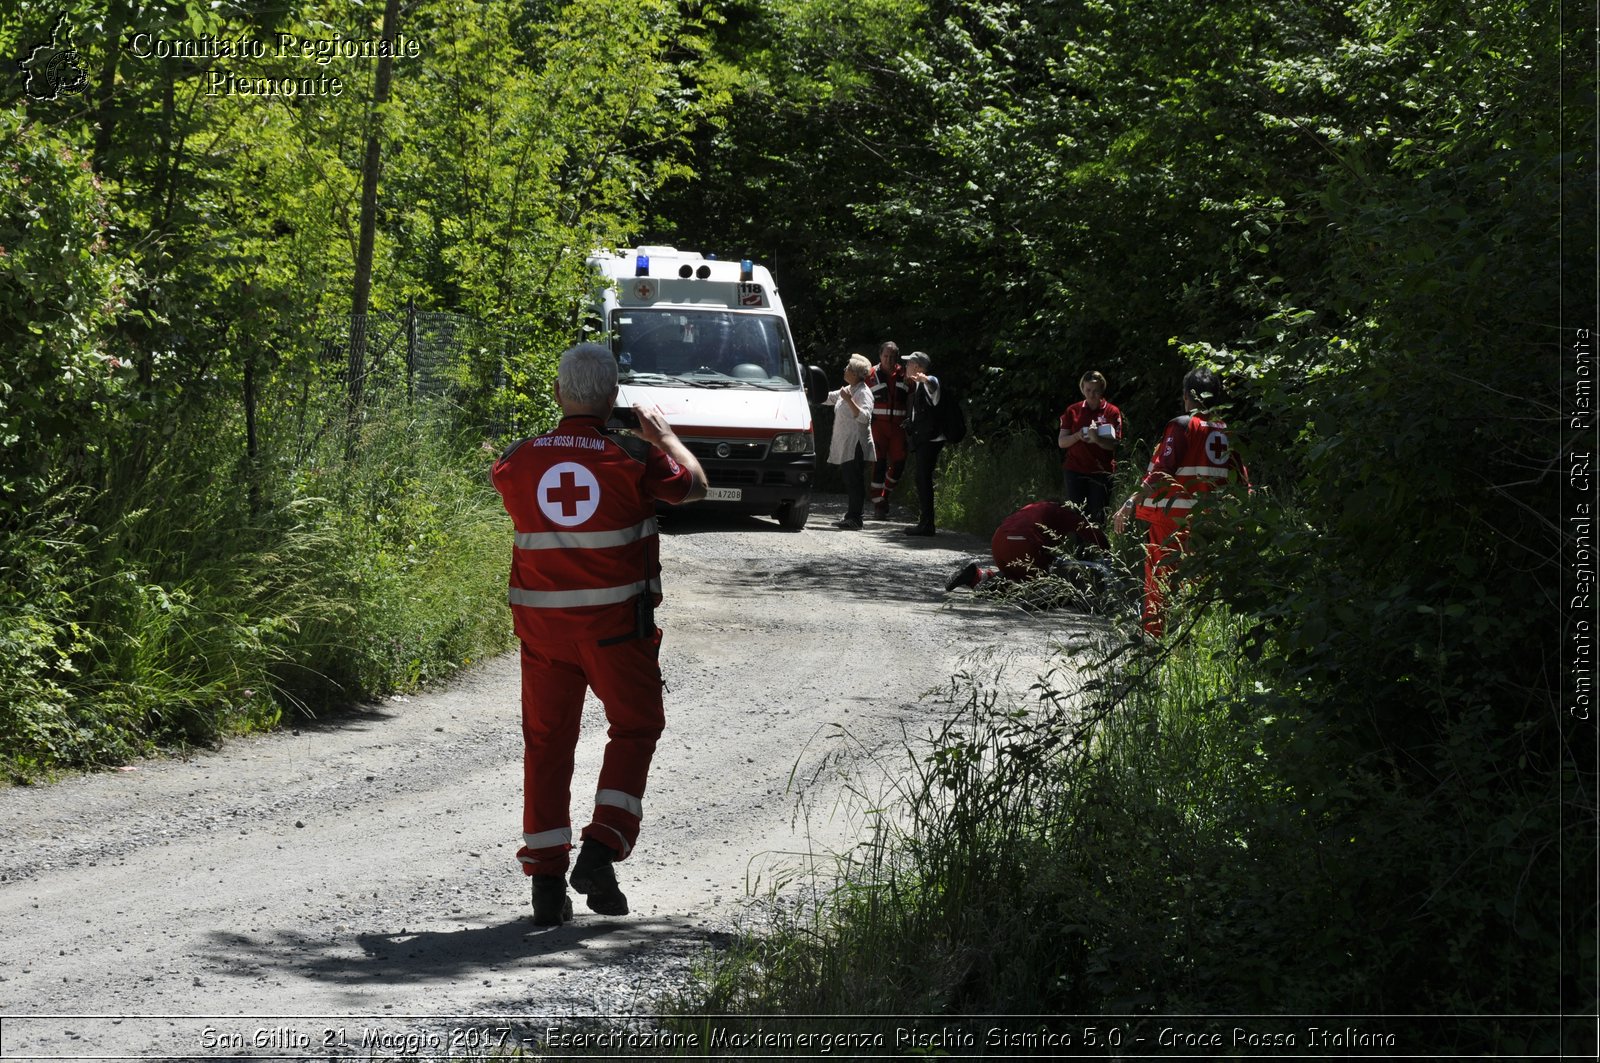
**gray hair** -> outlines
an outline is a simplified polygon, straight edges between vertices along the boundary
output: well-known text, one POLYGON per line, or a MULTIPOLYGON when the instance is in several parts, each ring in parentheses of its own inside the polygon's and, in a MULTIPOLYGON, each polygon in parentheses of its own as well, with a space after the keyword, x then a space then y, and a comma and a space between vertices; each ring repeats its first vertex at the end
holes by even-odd
POLYGON ((925 370, 931 365, 931 357, 926 352, 920 351, 914 351, 905 357, 909 360, 914 361, 925 370))
POLYGON ((865 357, 858 353, 851 353, 847 361, 846 369, 854 371, 858 378, 864 380, 872 368, 871 362, 865 357))
POLYGON ((565 403, 596 410, 604 408, 608 411, 618 386, 618 372, 615 358, 607 348, 594 343, 581 343, 570 348, 561 355, 558 366, 557 379, 565 403))

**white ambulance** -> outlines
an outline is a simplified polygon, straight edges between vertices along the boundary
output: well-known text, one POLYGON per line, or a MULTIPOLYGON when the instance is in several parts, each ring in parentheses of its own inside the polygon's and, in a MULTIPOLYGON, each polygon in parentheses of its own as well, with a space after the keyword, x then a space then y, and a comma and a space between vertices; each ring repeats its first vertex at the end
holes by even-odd
POLYGON ((592 254, 587 261, 600 277, 586 338, 609 345, 619 362, 619 421, 625 424, 632 404, 655 403, 706 470, 710 488, 703 506, 774 516, 784 529, 799 530, 807 523, 817 458, 810 403, 820 402, 828 390, 827 379, 817 367, 800 365, 776 285, 767 269, 748 260, 722 261, 660 245, 592 254))

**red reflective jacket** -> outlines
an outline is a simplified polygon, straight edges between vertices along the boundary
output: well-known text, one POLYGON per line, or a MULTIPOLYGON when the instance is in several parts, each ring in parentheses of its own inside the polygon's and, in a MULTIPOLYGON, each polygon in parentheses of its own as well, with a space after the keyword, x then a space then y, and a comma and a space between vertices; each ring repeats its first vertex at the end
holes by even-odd
POLYGON ((1142 482, 1148 492, 1137 507, 1135 516, 1144 520, 1178 520, 1185 517, 1200 496, 1236 475, 1248 484, 1248 473, 1239 457, 1231 449, 1226 425, 1220 421, 1209 421, 1198 415, 1183 415, 1169 422, 1162 439, 1155 449, 1142 482))
POLYGON ((910 392, 905 380, 904 365, 894 364, 886 374, 879 363, 872 366, 866 379, 872 394, 873 402, 871 433, 875 443, 882 446, 894 436, 903 436, 905 419, 908 413, 910 404, 910 392))
POLYGON ((680 502, 692 486, 690 473, 653 446, 642 461, 603 432, 600 417, 568 415, 549 433, 516 443, 495 464, 490 475, 516 528, 509 593, 516 633, 524 641, 591 641, 627 635, 636 624, 635 598, 647 592, 659 603, 661 588, 655 501, 680 502))

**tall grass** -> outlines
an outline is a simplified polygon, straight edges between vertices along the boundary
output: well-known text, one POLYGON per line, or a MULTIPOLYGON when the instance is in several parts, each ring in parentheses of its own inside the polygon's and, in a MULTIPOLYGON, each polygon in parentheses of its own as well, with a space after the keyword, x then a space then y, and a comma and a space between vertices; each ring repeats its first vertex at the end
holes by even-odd
MULTIPOLYGON (((987 441, 969 440, 944 450, 935 483, 936 518, 940 527, 958 528, 987 538, 1001 520, 1020 507, 1045 498, 1062 498, 1058 454, 1031 436, 1011 435, 987 441)), ((909 489, 908 504, 914 504, 914 466, 908 465, 902 490, 909 489)))
MULTIPOLYGON (((284 454, 267 453, 253 502, 239 470, 216 462, 216 438, 177 447, 133 488, 63 491, 0 531, 0 568, 7 577, 0 607, 0 767, 13 778, 28 779, 59 768, 116 762, 168 744, 183 745, 273 726, 287 713, 309 713, 417 686, 510 645, 510 627, 503 601, 508 531, 503 511, 486 475, 490 456, 440 422, 399 403, 372 409, 351 462, 332 452, 336 441, 326 441, 297 467, 284 454)), ((211 428, 228 444, 228 424, 211 428)))
MULTIPOLYGON (((1465 916, 1465 905, 1509 902, 1518 878, 1497 860, 1474 860, 1472 828, 1439 804, 1395 791, 1380 774, 1350 763, 1336 733, 1260 713, 1262 679, 1235 649, 1244 625, 1219 612, 1188 618, 1189 635, 1157 651, 1120 646, 1081 676, 1056 672, 1039 680, 1031 703, 1012 703, 969 676, 951 686, 948 719, 908 752, 899 810, 879 813, 869 837, 838 867, 837 883, 808 905, 775 905, 731 947, 708 956, 680 1007, 685 1013, 882 1015, 866 1029, 905 1026, 910 1015, 937 1029, 961 1025, 960 1016, 1074 1015, 1460 1013, 1451 1051, 1516 1051, 1530 1048, 1489 1018, 1472 1019, 1532 993, 1521 981, 1554 974, 1553 957, 1509 944, 1491 923, 1465 916), (1493 947, 1494 961, 1475 958, 1476 947, 1493 947), (1418 978, 1413 952, 1428 956, 1418 978)), ((1415 1042, 1441 1047, 1435 1031, 1418 1022, 1415 1042)))
POLYGON ((1007 704, 993 688, 965 674, 950 687, 948 717, 921 743, 909 748, 900 808, 879 815, 869 838, 842 864, 837 888, 812 908, 781 908, 776 923, 712 960, 698 989, 696 1009, 732 1011, 880 1012, 884 1014, 1045 1012, 1134 1003, 1146 987, 1168 979, 1160 940, 1173 899, 1165 887, 1198 849, 1224 850, 1231 844, 1216 824, 1237 783, 1237 738, 1201 710, 1220 691, 1235 690, 1243 678, 1214 656, 1197 650, 1166 661, 1168 698, 1157 698, 1110 666, 1085 690, 1084 679, 1058 671, 1039 679, 1033 704, 1007 704), (1151 976, 1129 975, 1127 963, 1143 954, 1151 976), (1166 840, 1158 849, 1147 844, 1157 834, 1166 840))
POLYGON ((393 415, 367 423, 355 461, 310 473, 299 489, 313 492, 318 522, 328 533, 320 561, 324 584, 339 608, 325 610, 298 633, 296 658, 278 671, 281 687, 310 710, 360 697, 410 690, 511 645, 510 620, 504 601, 509 555, 509 522, 487 475, 492 456, 441 424, 393 415))

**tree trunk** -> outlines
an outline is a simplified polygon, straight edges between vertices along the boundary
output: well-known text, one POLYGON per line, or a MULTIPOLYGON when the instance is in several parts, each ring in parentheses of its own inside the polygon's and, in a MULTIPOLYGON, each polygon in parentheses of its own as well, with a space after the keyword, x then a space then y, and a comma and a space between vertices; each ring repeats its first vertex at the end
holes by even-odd
POLYGON ((377 191, 380 166, 380 142, 381 110, 388 99, 399 13, 399 0, 387 0, 380 37, 385 45, 378 60, 362 177, 362 192, 350 331, 347 389, 347 457, 353 453, 358 425, 365 371, 366 317, 369 309, 377 191))
POLYGON ((108 7, 106 25, 106 51, 98 81, 98 96, 95 109, 96 123, 93 152, 93 166, 96 172, 103 175, 108 174, 108 159, 116 123, 112 112, 119 58, 123 49, 122 34, 129 25, 137 25, 139 12, 137 3, 124 3, 114 0, 108 7))
POLYGON ((258 516, 260 511, 259 452, 257 429, 257 400, 254 373, 254 354, 246 354, 243 367, 243 384, 246 426, 246 452, 245 473, 247 484, 248 509, 252 518, 258 516))

